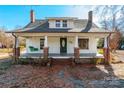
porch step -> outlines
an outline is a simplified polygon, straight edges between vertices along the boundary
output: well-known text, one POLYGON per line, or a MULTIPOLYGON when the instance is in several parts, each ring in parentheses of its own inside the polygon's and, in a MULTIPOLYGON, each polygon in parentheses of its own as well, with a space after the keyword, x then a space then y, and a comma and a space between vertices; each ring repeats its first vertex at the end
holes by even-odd
POLYGON ((84 63, 82 64, 87 63, 91 63, 92 62, 92 58, 78 58, 80 59, 75 59, 75 63, 84 63))
POLYGON ((51 58, 52 65, 72 65, 72 60, 74 59, 70 58, 51 58))

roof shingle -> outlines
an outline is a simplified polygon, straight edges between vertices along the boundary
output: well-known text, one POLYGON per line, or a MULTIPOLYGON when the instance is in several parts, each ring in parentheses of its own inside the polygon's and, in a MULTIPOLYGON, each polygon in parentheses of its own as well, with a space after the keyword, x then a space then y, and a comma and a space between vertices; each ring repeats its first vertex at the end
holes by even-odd
POLYGON ((16 30, 11 31, 9 32, 13 32, 17 33, 15 32, 20 33, 18 32, 22 33, 26 33, 24 32, 29 33, 33 33, 46 32, 50 32, 48 33, 55 32, 61 32, 59 33, 64 32, 89 32, 89 31, 93 32, 92 28, 93 29, 96 29, 94 31, 100 32, 98 26, 97 28, 96 24, 90 22, 86 19, 73 19, 74 25, 74 27, 72 28, 49 28, 49 24, 47 19, 43 19, 45 20, 37 20, 33 23, 31 23, 27 24, 24 28, 16 30))

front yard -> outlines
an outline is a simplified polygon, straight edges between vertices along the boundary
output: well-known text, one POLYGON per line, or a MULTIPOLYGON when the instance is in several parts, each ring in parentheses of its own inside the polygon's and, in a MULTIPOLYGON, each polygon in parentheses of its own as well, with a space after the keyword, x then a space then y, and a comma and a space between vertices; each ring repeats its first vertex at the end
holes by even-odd
POLYGON ((64 62, 64 64, 60 62, 60 63, 58 61, 53 64, 52 67, 45 67, 38 65, 12 65, 10 61, 12 60, 9 60, 1 62, 0 63, 0 87, 48 87, 54 87, 52 88, 59 87, 67 87, 82 88, 89 87, 93 88, 94 86, 95 88, 102 87, 100 88, 107 87, 124 87, 124 61, 123 57, 124 51, 118 51, 116 52, 118 53, 114 54, 115 58, 113 63, 110 65, 104 65, 86 64, 79 64, 75 66, 71 66, 68 62, 64 62), (59 64, 57 64, 58 62, 59 64), (65 64, 66 63, 68 64, 65 64))
POLYGON ((124 64, 122 63, 118 63, 120 64, 102 65, 96 65, 98 66, 91 64, 80 64, 73 67, 66 64, 56 64, 49 68, 47 67, 38 66, 24 65, 18 65, 2 64, 0 68, 0 87, 48 87, 71 87, 77 88, 92 87, 124 87, 124 64))

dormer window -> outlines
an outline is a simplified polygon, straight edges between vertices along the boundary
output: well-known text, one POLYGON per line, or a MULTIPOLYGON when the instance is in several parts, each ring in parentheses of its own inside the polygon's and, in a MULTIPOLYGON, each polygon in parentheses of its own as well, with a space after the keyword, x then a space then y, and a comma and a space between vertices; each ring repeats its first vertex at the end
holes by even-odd
POLYGON ((63 24, 62 25, 63 27, 67 27, 67 20, 63 20, 63 24))
POLYGON ((60 20, 56 20, 56 27, 60 27, 60 20))

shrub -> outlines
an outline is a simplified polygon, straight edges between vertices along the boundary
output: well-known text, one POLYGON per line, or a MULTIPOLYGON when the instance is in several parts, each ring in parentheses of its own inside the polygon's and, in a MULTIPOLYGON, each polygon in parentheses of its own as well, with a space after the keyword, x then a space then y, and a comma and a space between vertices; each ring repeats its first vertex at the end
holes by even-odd
POLYGON ((10 62, 1 62, 0 65, 0 70, 6 70, 11 67, 12 63, 10 62))
POLYGON ((96 64, 100 64, 104 63, 104 58, 93 58, 93 63, 96 64))

